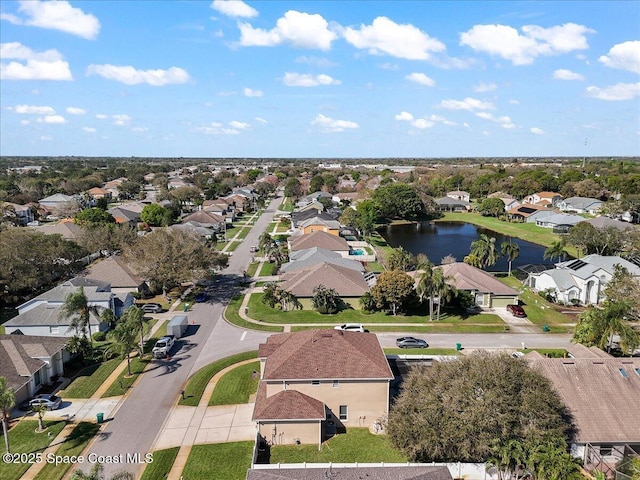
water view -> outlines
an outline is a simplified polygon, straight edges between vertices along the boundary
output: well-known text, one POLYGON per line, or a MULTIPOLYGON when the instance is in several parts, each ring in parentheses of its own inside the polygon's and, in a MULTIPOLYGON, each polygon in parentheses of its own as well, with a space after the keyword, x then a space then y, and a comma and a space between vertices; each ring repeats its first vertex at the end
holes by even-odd
MULTIPOLYGON (((419 229, 414 224, 399 225, 380 230, 380 233, 392 247, 402 247, 413 254, 424 253, 436 265, 440 264, 443 257, 453 255, 457 261, 462 261, 465 256, 469 254, 471 242, 478 239, 483 233, 496 238, 496 245, 499 251, 502 241, 508 241, 510 237, 471 224, 458 222, 439 222, 431 224, 422 223, 419 229)), ((530 263, 550 263, 543 259, 545 247, 518 239, 512 238, 511 240, 519 245, 520 250, 518 258, 513 261, 512 269, 530 263)), ((506 272, 508 268, 508 263, 505 257, 500 257, 496 264, 486 269, 490 271, 499 271, 506 272)))

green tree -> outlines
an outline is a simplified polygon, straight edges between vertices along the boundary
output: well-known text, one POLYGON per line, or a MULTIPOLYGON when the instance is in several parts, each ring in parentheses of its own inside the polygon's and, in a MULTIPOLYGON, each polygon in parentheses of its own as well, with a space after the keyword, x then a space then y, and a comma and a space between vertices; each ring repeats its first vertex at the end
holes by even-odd
POLYGON ((484 216, 498 217, 505 214, 505 205, 503 201, 499 198, 486 198, 481 202, 476 210, 484 216))
POLYGON ((302 196, 302 186, 298 178, 292 177, 285 182, 284 189, 284 193, 285 197, 288 197, 296 200, 302 196))
POLYGON ((10 453, 9 431, 8 426, 8 421, 10 417, 10 413, 15 404, 15 395, 13 389, 7 385, 7 380, 5 376, 0 376, 0 420, 2 424, 5 443, 6 452, 10 453))
POLYGON ((482 261, 476 254, 470 253, 470 254, 466 256, 463 258, 463 262, 469 265, 473 266, 477 268, 482 268, 482 261))
POLYGON ((85 226, 91 226, 105 224, 111 224, 115 223, 115 218, 109 213, 104 210, 100 209, 96 207, 87 208, 78 213, 75 217, 75 223, 85 226))
POLYGON ((90 355, 91 351, 91 345, 90 341, 86 337, 82 337, 76 334, 68 339, 65 343, 65 347, 68 352, 74 355, 79 355, 82 359, 86 359, 90 355))
POLYGON ((376 308, 376 302, 370 292, 365 292, 359 300, 359 302, 365 312, 373 312, 376 308))
POLYGON ((126 180, 122 182, 118 188, 118 196, 120 200, 126 200, 136 198, 139 196, 142 190, 142 185, 138 182, 126 180))
POLYGON ((139 334, 139 344, 140 356, 144 355, 144 313, 139 307, 132 305, 125 310, 122 315, 120 319, 120 323, 126 323, 130 325, 135 331, 138 336, 139 334))
POLYGON ((312 193, 316 192, 321 191, 323 186, 324 186, 324 178, 320 175, 315 175, 311 180, 309 184, 309 191, 312 193))
POLYGON ((442 307, 455 296, 456 291, 455 287, 451 286, 448 282, 452 280, 452 277, 448 277, 444 275, 442 268, 434 268, 431 280, 433 293, 438 297, 437 316, 437 320, 439 321, 442 307))
POLYGON ((37 414, 38 420, 38 431, 42 433, 45 429, 43 423, 43 419, 44 415, 48 409, 46 405, 42 404, 40 405, 32 405, 31 407, 31 411, 37 414))
POLYGON ((125 471, 117 472, 107 478, 104 474, 104 467, 99 463, 95 463, 92 467, 88 474, 80 470, 75 470, 71 476, 69 480, 134 480, 135 475, 129 472, 125 471))
POLYGON ((126 224, 95 224, 89 227, 84 227, 77 240, 78 244, 88 251, 94 252, 98 251, 103 252, 114 253, 120 251, 126 246, 135 242, 138 237, 135 229, 126 224))
POLYGON ((498 480, 508 480, 514 478, 517 480, 526 470, 527 456, 526 447, 519 439, 512 439, 503 444, 496 441, 492 447, 492 453, 487 463, 495 467, 498 473, 498 480))
POLYGON ((402 270, 392 270, 384 272, 378 276, 376 284, 371 288, 371 296, 375 299, 377 307, 381 309, 389 308, 395 317, 400 310, 408 308, 415 300, 414 280, 402 270))
POLYGON ((91 315, 99 317, 99 313, 97 307, 90 305, 87 297, 82 286, 79 286, 76 292, 69 293, 66 297, 60 313, 62 319, 70 319, 70 329, 75 328, 76 332, 81 331, 84 337, 88 339, 92 349, 91 326, 91 315))
POLYGON ((535 479, 544 480, 581 480, 585 477, 580 473, 580 464, 579 460, 572 457, 567 451, 566 442, 562 440, 542 442, 533 449, 529 456, 528 467, 533 473, 535 479))
POLYGON ((579 316, 579 321, 574 330, 573 341, 589 346, 596 346, 600 348, 612 349, 614 347, 613 336, 617 334, 620 338, 620 346, 623 352, 627 353, 640 346, 640 335, 629 321, 625 319, 630 309, 629 303, 624 302, 616 302, 606 301, 601 307, 589 306, 587 310, 579 316))
POLYGON ((565 248, 566 247, 566 243, 564 239, 562 239, 555 242, 544 251, 543 255, 543 259, 548 259, 552 261, 555 259, 562 260, 567 256, 567 252, 565 248))
POLYGON ((386 270, 395 270, 410 271, 416 267, 416 262, 415 257, 401 246, 392 249, 386 254, 385 263, 386 270))
POLYGON ((415 288, 419 299, 422 303, 427 297, 429 300, 429 320, 433 322, 433 310, 435 291, 433 279, 434 275, 434 271, 433 264, 428 259, 424 259, 418 266, 418 272, 419 274, 418 281, 415 288))
POLYGON ((341 298, 335 289, 325 287, 321 284, 313 289, 312 307, 322 314, 334 314, 338 312, 340 308, 341 298))
POLYGON ((135 348, 137 343, 137 334, 139 330, 139 326, 135 321, 129 320, 122 321, 121 319, 113 330, 109 331, 107 337, 111 342, 104 351, 105 358, 109 358, 113 355, 122 358, 126 358, 128 375, 132 375, 130 364, 130 356, 131 350, 135 348))
POLYGON ((486 234, 481 234, 479 239, 476 240, 471 243, 471 249, 470 253, 479 259, 482 267, 492 266, 496 263, 499 256, 496 246, 496 237, 490 237, 486 234))
POLYGON ((415 187, 404 183, 390 183, 379 187, 373 192, 372 199, 378 210, 383 217, 389 219, 407 219, 411 220, 423 217, 425 216, 425 207, 415 187))
POLYGON ((625 268, 618 264, 614 265, 614 274, 607 284, 604 292, 607 299, 612 302, 617 303, 625 303, 629 308, 627 316, 631 320, 640 321, 640 282, 625 268))
POLYGON ((512 266, 512 261, 516 259, 519 255, 519 247, 517 243, 512 242, 510 237, 509 242, 501 242, 500 248, 502 255, 507 257, 508 263, 508 275, 511 276, 512 266))
POLYGON ((141 212, 140 217, 141 221, 151 226, 159 227, 168 224, 166 222, 168 213, 167 209, 156 203, 152 203, 144 206, 141 212))

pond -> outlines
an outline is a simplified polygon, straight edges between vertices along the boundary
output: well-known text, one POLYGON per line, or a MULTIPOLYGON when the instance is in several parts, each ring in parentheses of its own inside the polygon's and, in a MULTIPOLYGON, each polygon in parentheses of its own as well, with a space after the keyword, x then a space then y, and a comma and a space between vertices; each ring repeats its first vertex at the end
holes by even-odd
MULTIPOLYGON (((496 247, 500 253, 500 243, 510 240, 520 246, 519 257, 512 262, 513 269, 526 264, 551 263, 543 258, 545 247, 518 239, 509 237, 471 224, 460 222, 440 222, 428 223, 421 223, 419 230, 415 224, 399 225, 390 226, 378 231, 393 248, 401 246, 412 254, 424 253, 434 265, 439 265, 444 257, 448 255, 453 255, 457 261, 462 261, 465 256, 469 254, 471 242, 479 238, 482 233, 496 238, 496 247)), ((501 256, 496 264, 485 269, 489 271, 504 272, 508 271, 508 263, 506 257, 501 256)))

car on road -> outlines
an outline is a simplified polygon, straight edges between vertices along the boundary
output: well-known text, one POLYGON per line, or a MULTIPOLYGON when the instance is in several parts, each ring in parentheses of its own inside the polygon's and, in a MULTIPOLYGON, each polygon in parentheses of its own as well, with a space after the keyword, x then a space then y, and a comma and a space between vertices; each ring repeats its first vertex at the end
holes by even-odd
POLYGON ((43 405, 49 410, 54 410, 60 407, 62 401, 60 397, 52 394, 40 394, 35 397, 28 403, 31 408, 37 407, 43 405))
POLYGON ((506 310, 510 313, 516 317, 526 317, 526 314, 524 310, 521 306, 514 304, 509 304, 506 306, 506 310))
POLYGON ((369 330, 366 330, 362 324, 348 323, 344 323, 346 324, 339 325, 334 327, 335 330, 349 331, 360 332, 366 332, 369 330))
POLYGON ((207 298, 207 294, 205 292, 201 292, 196 295, 194 299, 196 303, 199 303, 206 302, 207 298))
POLYGON ((140 306, 141 310, 145 313, 161 313, 163 309, 161 305, 156 303, 145 303, 140 306))
POLYGON ((396 339, 396 346, 400 348, 427 348, 428 344, 425 340, 409 336, 407 337, 401 337, 396 339))

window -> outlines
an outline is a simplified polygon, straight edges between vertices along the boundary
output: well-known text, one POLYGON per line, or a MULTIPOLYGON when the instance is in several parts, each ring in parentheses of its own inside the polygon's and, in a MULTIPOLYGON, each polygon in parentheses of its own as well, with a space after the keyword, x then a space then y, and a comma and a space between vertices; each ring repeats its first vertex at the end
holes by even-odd
POLYGON ((348 406, 346 405, 340 405, 339 408, 339 419, 342 421, 346 421, 348 418, 348 406))
POLYGON ((339 388, 339 380, 334 380, 333 383, 333 388, 339 388))
POLYGON ((34 377, 34 383, 36 386, 40 385, 41 381, 40 371, 39 370, 35 372, 34 377))
POLYGON ((318 380, 312 380, 312 384, 313 386, 317 386, 320 385, 320 381, 318 380))

